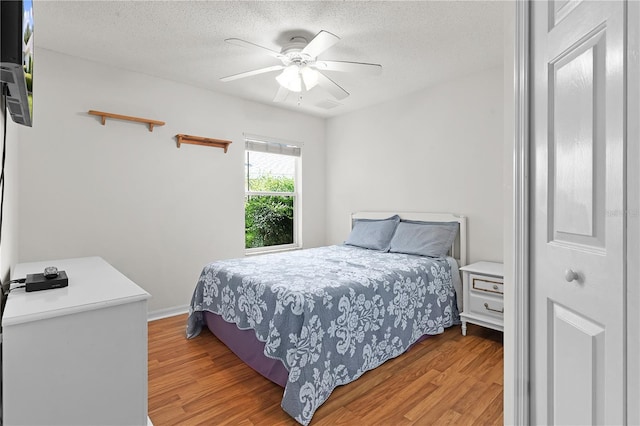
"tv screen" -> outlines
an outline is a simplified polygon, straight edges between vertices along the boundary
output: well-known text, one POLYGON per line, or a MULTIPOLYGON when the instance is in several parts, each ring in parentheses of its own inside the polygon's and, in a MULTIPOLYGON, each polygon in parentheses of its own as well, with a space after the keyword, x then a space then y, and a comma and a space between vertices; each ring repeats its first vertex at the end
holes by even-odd
POLYGON ((32 0, 0 0, 0 81, 6 84, 6 101, 9 112, 14 122, 28 126, 32 126, 33 114, 33 80, 34 34, 33 5, 32 0))

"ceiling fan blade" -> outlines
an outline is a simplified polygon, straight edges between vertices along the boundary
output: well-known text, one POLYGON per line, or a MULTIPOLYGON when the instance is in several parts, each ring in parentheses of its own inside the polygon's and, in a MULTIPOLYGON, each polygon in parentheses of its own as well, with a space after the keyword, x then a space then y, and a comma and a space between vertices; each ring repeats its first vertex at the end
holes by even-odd
POLYGON ((336 83, 328 77, 321 72, 318 72, 318 84, 336 98, 336 99, 341 100, 349 96, 349 93, 336 83))
POLYGON ((279 52, 270 49, 247 41, 240 39, 234 38, 225 39, 225 42, 235 45, 260 51, 278 59, 287 58, 279 52))
POLYGON ((251 71, 245 72, 224 77, 219 79, 224 82, 227 82, 247 77, 249 77, 265 73, 270 72, 281 70, 285 68, 283 65, 276 65, 251 71))
POLYGON ((288 89, 282 86, 279 86, 278 92, 276 94, 273 100, 273 102, 283 102, 287 97, 289 93, 288 89))
POLYGON ((364 63, 344 61, 317 61, 313 65, 319 70, 326 71, 350 72, 371 75, 380 75, 382 71, 382 66, 379 64, 364 63))
POLYGON ((302 51, 301 53, 306 54, 314 58, 337 43, 340 39, 339 37, 329 32, 322 30, 312 39, 302 51))

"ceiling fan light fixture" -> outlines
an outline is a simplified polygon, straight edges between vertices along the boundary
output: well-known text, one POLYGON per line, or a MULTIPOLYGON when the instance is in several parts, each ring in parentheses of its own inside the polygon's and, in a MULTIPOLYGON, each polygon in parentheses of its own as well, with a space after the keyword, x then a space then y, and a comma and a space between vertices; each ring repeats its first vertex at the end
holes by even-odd
POLYGON ((280 60, 281 64, 266 67, 221 78, 222 82, 227 82, 271 72, 280 71, 279 75, 275 78, 280 86, 274 102, 282 102, 290 92, 296 92, 309 91, 318 86, 337 99, 342 100, 349 96, 348 92, 326 75, 323 71, 348 72, 357 72, 369 75, 378 75, 383 71, 380 64, 346 61, 340 61, 318 60, 318 56, 338 42, 341 38, 322 29, 311 41, 301 36, 292 37, 288 43, 283 45, 279 52, 248 41, 234 38, 226 39, 225 42, 259 51, 280 60))
POLYGON ((286 67, 281 74, 276 77, 276 79, 281 86, 286 88, 291 91, 296 92, 300 92, 302 89, 302 84, 300 76, 300 69, 295 63, 286 67))
POLYGON ((313 69, 308 66, 304 66, 301 70, 300 73, 304 82, 306 90, 309 91, 318 84, 318 71, 313 69))

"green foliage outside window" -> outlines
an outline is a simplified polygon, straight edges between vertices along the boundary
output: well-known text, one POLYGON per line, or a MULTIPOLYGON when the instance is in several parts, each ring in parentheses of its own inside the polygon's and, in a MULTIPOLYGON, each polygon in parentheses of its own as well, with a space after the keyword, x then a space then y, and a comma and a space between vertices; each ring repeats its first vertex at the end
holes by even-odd
MULTIPOLYGON (((293 243, 293 207, 294 200, 292 196, 272 195, 252 195, 246 197, 245 206, 245 248, 253 248, 287 244, 293 243)), ((264 176, 250 180, 250 190, 265 192, 294 192, 294 182, 292 178, 284 177, 264 176)))

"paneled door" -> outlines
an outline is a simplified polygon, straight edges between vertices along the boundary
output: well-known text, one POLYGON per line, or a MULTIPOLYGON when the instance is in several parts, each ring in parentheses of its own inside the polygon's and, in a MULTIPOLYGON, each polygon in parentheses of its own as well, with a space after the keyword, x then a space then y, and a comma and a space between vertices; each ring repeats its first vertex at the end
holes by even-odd
POLYGON ((626 4, 622 1, 531 1, 531 100, 531 269, 531 424, 623 424, 625 413, 625 248, 625 140, 625 48, 624 37, 626 4))

